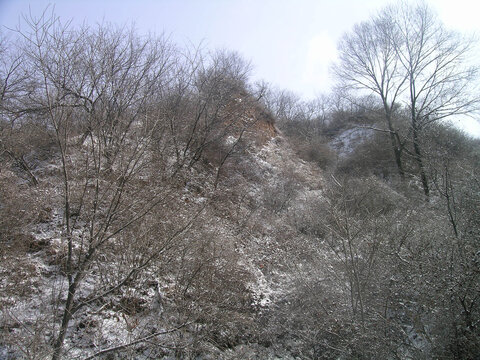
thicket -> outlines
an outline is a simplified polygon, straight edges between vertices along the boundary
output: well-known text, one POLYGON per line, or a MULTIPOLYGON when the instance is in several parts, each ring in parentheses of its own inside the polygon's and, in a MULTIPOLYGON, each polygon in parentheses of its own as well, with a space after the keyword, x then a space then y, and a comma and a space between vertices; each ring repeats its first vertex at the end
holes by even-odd
POLYGON ((478 244, 480 224, 479 142, 440 121, 416 135, 422 146, 422 166, 429 183, 429 202, 425 198, 413 142, 407 140, 412 128, 405 108, 394 106, 389 118, 402 141, 403 176, 399 174, 381 104, 369 97, 353 98, 342 93, 305 102, 288 92, 248 83, 249 64, 235 53, 181 48, 164 38, 141 37, 132 30, 107 26, 71 28, 55 17, 45 14, 39 18, 26 18, 27 30, 1 38, 0 189, 1 322, 0 355, 27 359, 60 358, 216 358, 386 359, 431 358, 475 359, 480 352, 480 256, 478 244))
MULTIPOLYGON (((256 123, 255 102, 246 92, 249 65, 235 53, 223 51, 209 52, 199 49, 181 49, 163 37, 142 37, 132 30, 105 26, 73 28, 64 24, 53 14, 44 13, 40 18, 24 18, 25 29, 2 37, 1 100, 1 196, 0 201, 2 269, 6 282, 2 299, 2 346, 13 346, 15 355, 30 358, 69 358, 77 355, 79 337, 86 337, 82 346, 93 347, 92 356, 122 351, 171 333, 175 335, 195 321, 199 334, 207 333, 210 340, 224 324, 218 309, 240 312, 249 310, 248 293, 244 289, 248 277, 239 266, 226 260, 234 255, 220 243, 220 236, 206 226, 215 188, 224 176, 221 169, 246 149, 241 137, 256 123), (112 344, 101 338, 101 325, 96 317, 99 313, 125 320, 113 331, 128 332, 128 342, 112 344), (31 301, 43 302, 40 313, 30 315, 15 312, 16 297, 24 295, 31 301), (48 269, 44 275, 28 260, 28 254, 40 252, 48 269), (168 320, 161 319, 166 291, 170 293, 168 320), (139 319, 152 306, 157 313, 139 319), (47 281, 53 276, 59 276, 58 281, 47 281), (17 269, 9 274, 8 267, 17 269), (49 291, 52 299, 44 298, 49 291)), ((150 356, 156 357, 169 347, 168 341, 149 348, 150 356)), ((181 342, 173 345, 179 354, 194 351, 181 342)))
MULTIPOLYGON (((425 171, 431 181, 432 192, 429 202, 424 199, 412 142, 405 141, 402 159, 404 172, 403 177, 398 174, 394 155, 390 147, 388 128, 384 129, 380 103, 376 105, 370 98, 355 99, 348 107, 336 108, 332 99, 322 98, 331 107, 317 106, 317 112, 312 112, 312 105, 290 96, 286 104, 295 109, 294 116, 278 116, 278 126, 301 156, 304 147, 319 142, 336 154, 323 169, 326 180, 322 199, 311 203, 297 217, 293 224, 308 240, 312 253, 319 253, 319 259, 313 258, 307 269, 300 269, 295 286, 270 319, 271 330, 279 336, 287 336, 290 341, 303 343, 297 350, 305 358, 430 358, 474 359, 479 350, 478 334, 479 301, 478 222, 479 193, 478 189, 479 141, 470 137, 447 123, 437 123, 419 136, 424 152, 425 171), (322 251, 326 251, 331 255, 327 266, 322 251)), ((409 120, 399 107, 392 118, 399 133, 409 134, 409 120)), ((279 114, 278 93, 270 97, 271 112, 279 114)))

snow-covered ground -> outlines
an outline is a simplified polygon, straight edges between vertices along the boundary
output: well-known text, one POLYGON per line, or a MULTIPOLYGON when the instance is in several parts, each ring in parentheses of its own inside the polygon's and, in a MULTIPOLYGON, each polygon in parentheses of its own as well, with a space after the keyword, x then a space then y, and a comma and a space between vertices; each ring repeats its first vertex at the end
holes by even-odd
POLYGON ((354 152, 355 148, 363 143, 373 136, 373 132, 374 130, 357 127, 353 127, 345 130, 338 135, 329 145, 336 151, 339 156, 344 157, 350 155, 354 152))

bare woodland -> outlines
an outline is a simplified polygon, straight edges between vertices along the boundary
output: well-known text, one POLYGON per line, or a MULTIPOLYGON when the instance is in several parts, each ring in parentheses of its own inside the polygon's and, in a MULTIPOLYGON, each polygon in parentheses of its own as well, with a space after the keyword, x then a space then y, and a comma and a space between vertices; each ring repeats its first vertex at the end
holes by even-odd
POLYGON ((476 116, 480 99, 476 88, 478 71, 469 58, 476 41, 445 29, 428 6, 401 4, 386 8, 345 35, 339 45, 339 61, 334 68, 339 87, 332 93, 307 102, 288 91, 249 81, 250 64, 233 51, 179 46, 165 37, 139 35, 134 29, 109 25, 74 27, 48 11, 39 17, 27 16, 18 30, 0 33, 0 359, 476 359, 480 353, 480 143, 447 123, 452 116, 476 116))

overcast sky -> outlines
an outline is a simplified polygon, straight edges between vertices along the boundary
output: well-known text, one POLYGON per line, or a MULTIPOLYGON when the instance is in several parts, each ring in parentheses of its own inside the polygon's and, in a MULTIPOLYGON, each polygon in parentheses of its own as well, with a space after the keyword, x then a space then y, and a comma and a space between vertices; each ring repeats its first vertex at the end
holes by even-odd
MULTIPOLYGON (((319 93, 328 91, 332 83, 328 71, 329 65, 336 57, 336 44, 341 35, 351 29, 355 23, 366 20, 378 10, 393 2, 385 0, 172 0, 103 0, 65 0, 61 1, 33 0, 0 0, 0 22, 3 26, 14 27, 18 24, 21 14, 31 12, 37 16, 49 4, 54 4, 56 14, 62 19, 80 23, 84 21, 94 24, 98 22, 110 22, 118 24, 134 24, 141 33, 166 33, 171 39, 180 44, 189 43, 198 44, 202 42, 207 49, 224 48, 238 51, 244 58, 251 61, 253 66, 253 79, 262 79, 273 85, 294 91, 306 99, 312 98, 319 93)), ((464 32, 480 32, 480 22, 478 18, 480 3, 474 0, 430 0, 426 1, 438 14, 447 27, 464 32)))

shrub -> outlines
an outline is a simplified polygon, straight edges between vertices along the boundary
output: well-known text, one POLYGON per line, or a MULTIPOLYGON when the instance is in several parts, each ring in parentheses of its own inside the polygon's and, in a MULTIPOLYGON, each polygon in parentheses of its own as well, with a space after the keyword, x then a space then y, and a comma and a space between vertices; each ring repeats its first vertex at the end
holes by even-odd
POLYGON ((320 168, 325 168, 329 167, 335 163, 336 159, 336 155, 334 151, 320 138, 316 138, 311 141, 307 142, 298 146, 298 154, 301 159, 310 162, 317 164, 320 168))

